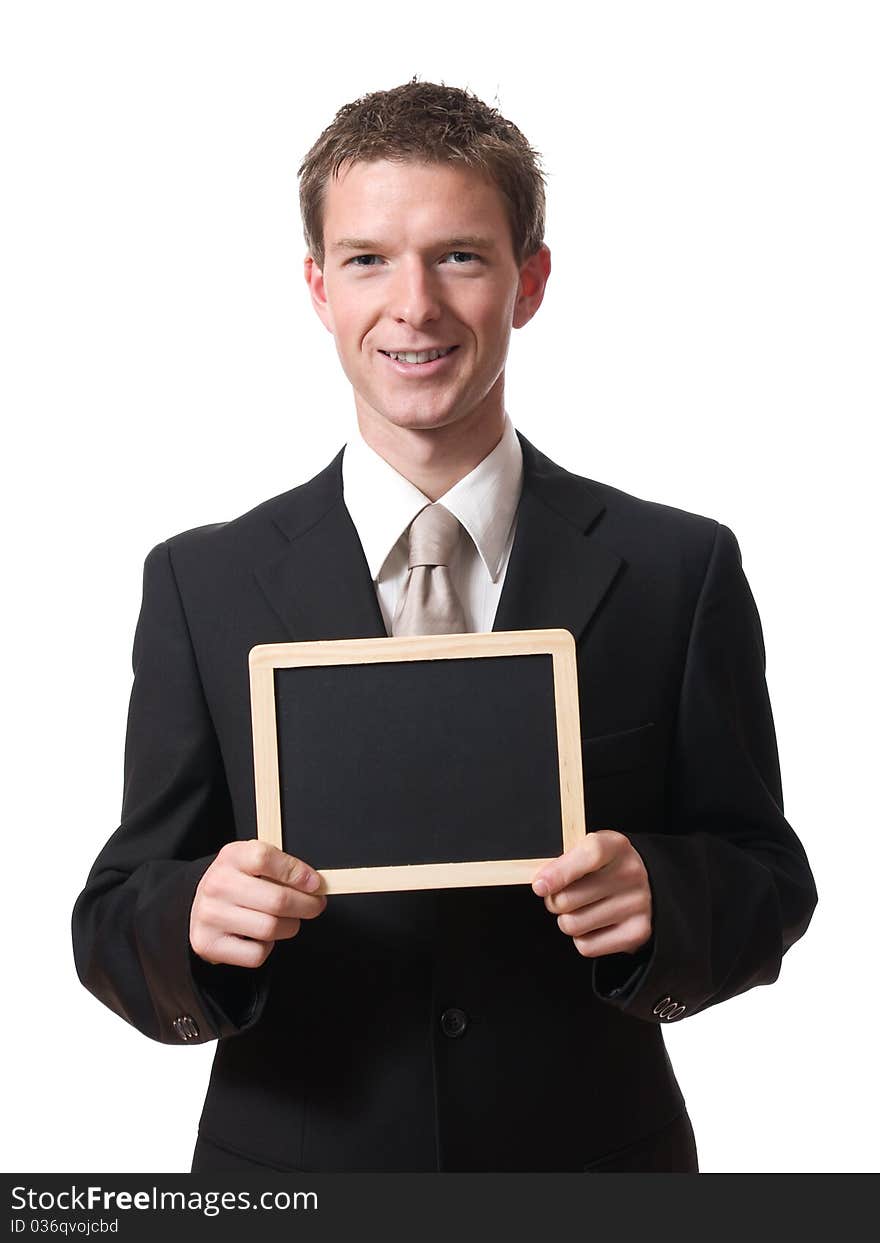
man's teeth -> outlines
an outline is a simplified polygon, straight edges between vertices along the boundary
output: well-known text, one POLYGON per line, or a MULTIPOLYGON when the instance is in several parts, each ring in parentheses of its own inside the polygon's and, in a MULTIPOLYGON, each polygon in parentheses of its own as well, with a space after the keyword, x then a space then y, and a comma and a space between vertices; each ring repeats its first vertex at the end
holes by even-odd
POLYGON ((455 347, 450 347, 443 350, 433 350, 421 352, 409 352, 401 353, 387 352, 387 356, 393 359, 409 363, 422 363, 435 360, 448 354, 455 347))

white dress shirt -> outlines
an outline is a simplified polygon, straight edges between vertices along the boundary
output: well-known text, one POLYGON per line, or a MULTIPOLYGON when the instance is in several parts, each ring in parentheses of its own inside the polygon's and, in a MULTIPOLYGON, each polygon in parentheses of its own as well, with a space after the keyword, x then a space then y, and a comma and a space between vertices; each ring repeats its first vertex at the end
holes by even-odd
MULTIPOLYGON (((462 604, 470 632, 491 632, 506 572, 516 527, 516 516, 522 485, 522 450, 513 425, 505 411, 504 431, 498 445, 469 473, 437 500, 457 518, 464 530, 449 565, 451 580, 462 604)), ((362 544, 388 634, 400 594, 408 576, 408 529, 415 516, 432 501, 365 443, 359 429, 346 444, 342 459, 343 498, 362 544)))

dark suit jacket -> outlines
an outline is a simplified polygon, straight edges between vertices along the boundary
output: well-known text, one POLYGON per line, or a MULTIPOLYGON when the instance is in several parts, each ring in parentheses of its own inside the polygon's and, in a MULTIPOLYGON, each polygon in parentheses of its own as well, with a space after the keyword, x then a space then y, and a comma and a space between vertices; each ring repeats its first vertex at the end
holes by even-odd
POLYGON ((628 836, 646 863, 653 896, 653 937, 641 953, 586 960, 527 886, 330 897, 326 911, 278 944, 258 971, 204 963, 187 941, 190 909, 199 880, 225 841, 256 836, 247 656, 252 645, 269 642, 380 636, 386 633, 365 557, 342 497, 341 453, 314 479, 228 523, 190 530, 154 547, 145 563, 143 602, 135 638, 121 825, 101 851, 73 911, 73 944, 79 979, 102 1001, 148 1036, 167 1043, 219 1040, 199 1130, 207 1142, 247 1163, 311 1171, 525 1171, 621 1168, 619 1154, 688 1124, 684 1102, 665 1050, 661 1027, 778 977, 782 956, 807 928, 817 897, 801 843, 785 819, 761 628, 733 532, 713 520, 642 499, 564 471, 522 438, 524 479, 515 540, 494 629, 564 627, 576 638, 588 828, 613 828, 628 836))

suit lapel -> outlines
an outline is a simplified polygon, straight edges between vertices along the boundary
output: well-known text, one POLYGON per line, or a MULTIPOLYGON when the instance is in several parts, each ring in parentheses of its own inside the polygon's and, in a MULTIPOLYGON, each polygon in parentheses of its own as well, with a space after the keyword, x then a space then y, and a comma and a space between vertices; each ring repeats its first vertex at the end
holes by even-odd
MULTIPOLYGON (((558 467, 518 432, 523 452, 523 489, 518 511, 516 533, 493 631, 564 627, 579 640, 623 563, 620 557, 588 536, 605 505, 586 481, 558 467)), ((274 524, 287 539, 285 551, 254 571, 259 585, 293 641, 387 636, 385 626, 361 543, 343 499, 341 466, 344 449, 325 469, 307 483, 280 497, 270 510, 274 524)))
POLYGON ((618 555, 587 536, 606 506, 585 480, 566 471, 537 450, 521 433, 517 433, 523 450, 523 489, 517 516, 517 529, 493 630, 567 628, 578 641, 605 596, 623 561, 618 555))
POLYGON ((344 449, 326 469, 305 484, 280 498, 271 517, 289 542, 283 554, 255 571, 258 583, 294 641, 304 641, 387 636, 384 621, 359 537, 343 500, 341 465, 344 449))

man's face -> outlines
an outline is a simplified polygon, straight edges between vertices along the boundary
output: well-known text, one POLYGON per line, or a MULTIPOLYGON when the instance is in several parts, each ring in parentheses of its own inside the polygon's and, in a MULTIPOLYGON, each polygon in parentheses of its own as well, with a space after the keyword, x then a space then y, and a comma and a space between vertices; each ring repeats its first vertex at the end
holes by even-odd
POLYGON ((550 265, 546 246, 517 269, 504 201, 496 186, 469 170, 453 166, 380 160, 353 164, 327 186, 324 219, 325 266, 322 273, 309 255, 304 264, 316 312, 334 336, 340 362, 354 390, 360 425, 378 420, 409 429, 431 429, 458 421, 490 418, 503 409, 503 379, 511 329, 526 324, 540 304, 550 265), (447 357, 428 363, 393 361, 387 353, 452 348, 447 357))

